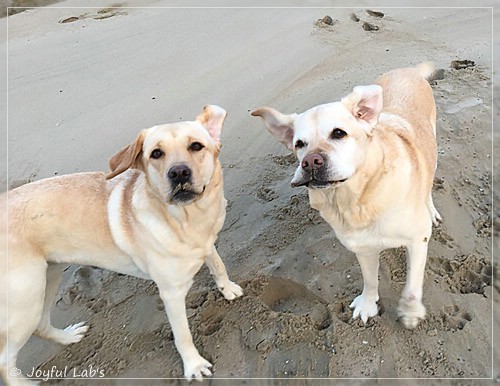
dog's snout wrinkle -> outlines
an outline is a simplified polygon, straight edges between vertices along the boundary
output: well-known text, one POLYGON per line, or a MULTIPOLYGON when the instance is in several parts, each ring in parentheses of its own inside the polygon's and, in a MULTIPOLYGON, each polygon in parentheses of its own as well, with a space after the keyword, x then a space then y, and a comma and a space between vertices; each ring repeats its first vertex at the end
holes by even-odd
POLYGON ((183 184, 187 182, 191 179, 192 172, 190 168, 186 165, 182 164, 178 165, 175 165, 170 168, 167 174, 168 177, 171 182, 175 184, 183 184))
POLYGON ((315 153, 311 154, 309 154, 305 156, 301 163, 302 168, 308 172, 312 172, 315 170, 321 169, 324 165, 325 161, 322 155, 315 153))

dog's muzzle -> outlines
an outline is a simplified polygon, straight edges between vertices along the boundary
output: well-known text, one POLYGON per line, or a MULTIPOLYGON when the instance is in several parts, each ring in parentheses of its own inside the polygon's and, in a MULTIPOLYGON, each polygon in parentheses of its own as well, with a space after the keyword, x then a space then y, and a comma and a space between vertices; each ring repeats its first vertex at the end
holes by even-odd
POLYGON ((175 204, 186 204, 192 202, 201 193, 197 193, 192 183, 192 171, 187 165, 183 164, 173 165, 167 172, 167 177, 170 183, 172 190, 170 197, 170 201, 175 204))
POLYGON ((301 173, 299 178, 294 178, 291 183, 291 187, 296 187, 305 186, 314 189, 323 189, 332 186, 337 186, 346 181, 346 179, 338 180, 328 180, 326 162, 324 156, 318 153, 313 153, 305 156, 301 163, 301 173))

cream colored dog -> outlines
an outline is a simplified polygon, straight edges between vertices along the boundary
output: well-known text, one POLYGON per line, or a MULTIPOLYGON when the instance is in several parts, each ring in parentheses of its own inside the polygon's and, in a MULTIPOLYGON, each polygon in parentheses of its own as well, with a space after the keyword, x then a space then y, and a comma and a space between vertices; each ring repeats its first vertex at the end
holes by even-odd
POLYGON ((300 114, 286 115, 267 107, 251 111, 252 115, 262 117, 269 131, 282 143, 296 154, 300 163, 292 181, 292 186, 307 186, 310 203, 334 229, 337 237, 347 248, 355 253, 360 264, 364 281, 363 292, 352 301, 353 318, 360 316, 363 322, 377 314, 379 253, 384 249, 405 246, 408 252, 407 279, 399 304, 398 312, 406 328, 414 328, 427 313, 421 299, 428 244, 433 221, 437 223, 440 217, 433 204, 431 193, 436 165, 436 108, 431 88, 425 79, 432 73, 432 65, 424 63, 415 68, 397 69, 381 76, 374 85, 355 87, 352 93, 338 102, 317 106, 300 114))
POLYGON ((9 317, 0 323, 0 370, 12 385, 26 383, 26 378, 12 377, 18 352, 33 332, 64 345, 80 341, 89 326, 79 323, 60 330, 50 324, 50 312, 61 278, 61 263, 91 265, 152 280, 157 284, 175 339, 175 344, 183 360, 185 377, 189 380, 211 374, 209 369, 212 365, 199 354, 193 343, 186 316, 185 299, 194 277, 204 262, 208 265, 219 289, 227 300, 242 296, 242 289, 229 279, 223 263, 214 246, 217 235, 224 223, 226 202, 223 193, 222 172, 218 157, 220 147, 219 138, 226 112, 222 108, 212 105, 205 108, 195 121, 161 125, 141 131, 136 140, 113 156, 110 161, 111 172, 107 175, 101 172, 67 175, 30 183, 1 196, 0 205, 6 214, 8 204, 8 222, 0 222, 0 258, 8 261, 8 272, 0 272, 0 284, 8 286, 8 292, 0 292, 0 313, 9 317))

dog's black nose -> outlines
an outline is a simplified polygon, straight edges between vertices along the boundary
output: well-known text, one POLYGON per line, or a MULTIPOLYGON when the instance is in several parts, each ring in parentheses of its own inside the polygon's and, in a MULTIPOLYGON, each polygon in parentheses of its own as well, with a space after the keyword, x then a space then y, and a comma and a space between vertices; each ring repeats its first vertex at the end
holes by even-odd
POLYGON ((301 165, 304 170, 308 172, 312 172, 314 170, 318 170, 322 168, 324 164, 324 159, 322 155, 316 153, 316 154, 312 153, 314 154, 310 154, 306 155, 302 161, 301 165))
POLYGON ((168 178, 172 183, 177 184, 182 184, 188 182, 190 179, 192 174, 191 169, 187 166, 183 164, 179 165, 175 165, 171 167, 167 174, 168 178))

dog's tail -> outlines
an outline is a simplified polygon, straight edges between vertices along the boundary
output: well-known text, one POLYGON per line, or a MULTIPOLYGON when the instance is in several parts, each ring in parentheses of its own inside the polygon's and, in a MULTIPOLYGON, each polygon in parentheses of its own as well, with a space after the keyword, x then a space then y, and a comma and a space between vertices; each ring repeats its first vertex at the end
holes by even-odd
POLYGON ((420 63, 416 67, 417 71, 423 78, 428 79, 435 69, 435 67, 433 63, 429 61, 428 61, 420 63))

